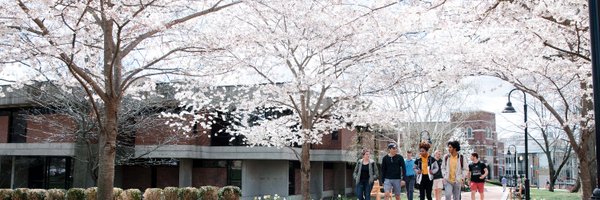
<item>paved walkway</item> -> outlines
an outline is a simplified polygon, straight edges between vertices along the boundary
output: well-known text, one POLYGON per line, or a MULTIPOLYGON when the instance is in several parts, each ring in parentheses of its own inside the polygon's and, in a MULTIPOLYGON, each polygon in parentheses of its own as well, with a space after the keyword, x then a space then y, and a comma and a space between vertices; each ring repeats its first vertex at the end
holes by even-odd
MULTIPOLYGON (((488 186, 486 185, 484 189, 485 189, 485 191, 484 196, 485 200, 504 200, 508 199, 508 192, 509 190, 508 186, 505 192, 503 192, 502 186, 488 186)), ((462 192, 461 195, 461 200, 472 200, 471 197, 471 192, 462 192)), ((476 199, 473 200, 479 200, 479 193, 476 193, 476 199)))

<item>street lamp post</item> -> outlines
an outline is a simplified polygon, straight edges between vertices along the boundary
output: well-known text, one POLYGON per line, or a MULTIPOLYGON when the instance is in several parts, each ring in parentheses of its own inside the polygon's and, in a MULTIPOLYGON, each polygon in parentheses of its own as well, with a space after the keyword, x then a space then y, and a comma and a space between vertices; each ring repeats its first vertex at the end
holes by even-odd
MULTIPOLYGON (((600 5, 598 1, 594 0, 588 0, 589 13, 590 19, 590 33, 591 49, 592 69, 592 76, 594 111, 594 120, 596 123, 600 122, 600 64, 599 60, 600 56, 600 11, 600 5)), ((600 159, 600 129, 595 128, 595 133, 596 147, 595 149, 597 162, 596 167, 597 172, 595 188, 591 197, 591 199, 600 199, 600 168, 598 162, 600 159)))
MULTIPOLYGON (((525 125, 524 129, 525 141, 525 150, 524 154, 525 177, 524 181, 525 187, 525 200, 530 200, 530 189, 528 171, 527 167, 528 165, 528 135, 527 114, 527 107, 528 107, 526 99, 526 95, 524 91, 520 91, 523 92, 524 97, 524 121, 525 125)), ((518 89, 514 88, 516 89, 511 90, 508 95, 508 104, 507 102, 505 109, 501 112, 506 113, 515 113, 516 111, 512 105, 510 99, 512 92, 518 90, 518 89)))
POLYGON ((422 141, 426 141, 430 144, 432 144, 430 136, 430 134, 427 130, 423 130, 422 132, 421 130, 419 137, 421 141, 422 143, 422 141), (425 137, 423 137, 423 133, 426 133, 425 137))
POLYGON ((514 160, 514 164, 515 168, 514 172, 513 177, 514 186, 517 186, 517 171, 518 173, 517 158, 518 154, 517 153, 517 149, 515 145, 510 145, 508 149, 507 154, 510 158, 511 153, 510 151, 510 147, 513 147, 514 149, 514 155, 515 153, 514 160))

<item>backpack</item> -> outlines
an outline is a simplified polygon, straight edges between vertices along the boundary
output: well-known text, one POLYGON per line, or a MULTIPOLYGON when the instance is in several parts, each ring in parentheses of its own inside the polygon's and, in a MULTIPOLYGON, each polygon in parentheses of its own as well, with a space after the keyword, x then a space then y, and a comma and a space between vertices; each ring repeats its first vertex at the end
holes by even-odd
MULTIPOLYGON (((458 158, 460 161, 460 168, 462 169, 464 164, 463 165, 463 161, 464 163, 462 155, 460 154, 458 154, 459 158, 458 158)), ((447 163, 448 163, 448 161, 449 155, 445 155, 444 158, 444 162, 447 163)))

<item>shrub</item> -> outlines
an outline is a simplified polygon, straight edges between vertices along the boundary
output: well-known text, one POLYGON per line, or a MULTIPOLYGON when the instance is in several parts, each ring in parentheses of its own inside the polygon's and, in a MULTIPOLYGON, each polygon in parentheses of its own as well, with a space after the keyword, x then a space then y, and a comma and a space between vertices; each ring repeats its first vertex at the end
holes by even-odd
POLYGON ((197 188, 191 187, 187 187, 183 188, 180 188, 178 192, 178 195, 179 199, 184 200, 197 200, 199 195, 198 194, 199 192, 197 188))
POLYGON ((198 195, 199 199, 204 200, 218 200, 218 194, 219 188, 214 186, 203 186, 199 188, 199 191, 198 195))
POLYGON ((124 190, 119 196, 118 200, 140 200, 142 199, 142 195, 140 190, 138 189, 126 189, 128 190, 124 190))
POLYGON ((47 191, 43 189, 29 189, 27 192, 27 199, 32 200, 44 200, 47 195, 47 191))
POLYGON ((221 200, 239 200, 242 194, 240 188, 235 186, 226 186, 218 190, 218 199, 221 200))
POLYGON ((18 188, 13 191, 12 200, 27 200, 27 193, 28 189, 26 188, 18 188))
POLYGON ((147 188, 144 193, 143 195, 143 199, 146 200, 165 200, 163 192, 164 191, 160 188, 147 188))
POLYGON ((67 191, 66 198, 68 200, 85 200, 85 190, 81 188, 72 188, 67 191))
POLYGON ((46 200, 64 200, 65 198, 66 190, 62 189, 50 189, 47 191, 47 195, 45 199, 46 200))
POLYGON ((167 187, 163 189, 164 199, 166 200, 178 200, 178 188, 174 187, 167 187))
POLYGON ((85 192, 86 200, 97 200, 97 187, 92 187, 85 189, 85 192))
POLYGON ((11 189, 0 189, 0 200, 11 200, 13 195, 13 192, 15 192, 11 189))
POLYGON ((116 200, 120 198, 118 197, 122 194, 123 190, 124 189, 118 188, 113 188, 113 199, 116 200))

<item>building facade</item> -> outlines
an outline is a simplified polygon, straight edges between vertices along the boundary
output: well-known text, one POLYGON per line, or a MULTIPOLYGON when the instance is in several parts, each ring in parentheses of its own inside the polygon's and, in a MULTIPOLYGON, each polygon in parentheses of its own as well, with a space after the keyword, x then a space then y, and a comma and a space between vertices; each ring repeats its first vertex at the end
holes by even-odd
MULTIPOLYGON (((128 148, 125 153, 133 154, 134 160, 117 165, 115 171, 115 186, 125 189, 136 188, 143 191, 147 188, 202 186, 210 185, 217 186, 235 185, 242 189, 243 199, 251 199, 258 196, 277 194, 288 199, 300 198, 300 164, 294 152, 302 152, 299 147, 290 148, 248 147, 241 142, 240 136, 233 136, 223 130, 227 121, 213 124, 207 129, 200 130, 196 127, 184 137, 173 140, 167 139, 180 133, 172 129, 160 119, 156 119, 149 128, 138 128, 125 138, 119 138, 128 148)), ((95 155, 97 145, 93 140, 84 142, 68 134, 55 134, 59 128, 71 127, 76 128, 77 124, 67 117, 51 113, 36 112, 32 114, 31 110, 39 109, 28 101, 26 97, 15 92, 0 98, 0 188, 56 188, 89 187, 94 186, 96 168, 91 158, 95 155), (47 115, 44 121, 33 120, 34 115, 47 115)), ((352 165, 358 159, 353 151, 349 150, 354 146, 356 131, 340 129, 324 136, 321 144, 311 146, 311 182, 310 189, 312 197, 316 199, 346 194, 353 192, 352 165)))
POLYGON ((480 161, 484 163, 488 166, 489 173, 488 178, 499 180, 503 171, 501 166, 504 166, 504 158, 503 154, 504 150, 504 143, 498 140, 498 136, 496 130, 496 121, 495 114, 487 111, 469 111, 465 112, 457 112, 451 114, 451 123, 456 125, 456 128, 463 133, 463 137, 467 140, 472 152, 478 153, 480 161))

